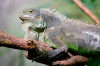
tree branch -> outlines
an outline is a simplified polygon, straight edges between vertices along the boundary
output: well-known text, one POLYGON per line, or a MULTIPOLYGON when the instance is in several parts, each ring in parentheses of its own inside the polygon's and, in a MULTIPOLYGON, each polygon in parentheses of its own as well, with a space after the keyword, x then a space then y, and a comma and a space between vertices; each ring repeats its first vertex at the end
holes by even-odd
POLYGON ((71 65, 77 66, 81 66, 84 65, 84 62, 85 64, 88 59, 85 59, 87 58, 82 56, 76 55, 78 56, 74 56, 69 59, 65 60, 57 61, 53 62, 53 65, 57 65, 60 66, 58 65, 65 66, 63 65, 67 66, 65 65, 69 66, 73 66, 71 65), (83 63, 83 64, 82 65, 82 63, 83 63), (80 64, 81 65, 79 65, 79 64, 80 64))
POLYGON ((100 20, 87 8, 80 0, 72 0, 81 10, 85 13, 93 20, 95 24, 100 24, 100 20))
MULTIPOLYGON (((5 47, 17 49, 26 50, 31 49, 36 47, 34 46, 36 45, 31 44, 29 40, 27 39, 21 38, 17 38, 14 36, 12 36, 4 32, 0 31, 0 46, 4 46, 5 47)), ((35 42, 33 43, 37 45, 36 46, 37 46, 45 51, 51 51, 53 49, 48 46, 48 45, 41 42, 39 42, 35 40, 32 40, 35 42), (44 47, 45 47, 45 48, 44 49, 44 47)))
MULTIPOLYGON (((14 36, 12 36, 4 32, 0 31, 0 46, 4 46, 5 47, 17 49, 21 50, 25 50, 28 51, 25 55, 28 59, 32 60, 34 56, 34 55, 38 56, 37 52, 34 50, 35 48, 36 47, 43 50, 44 52, 48 52, 54 50, 46 44, 41 42, 39 42, 35 40, 33 40, 33 44, 30 40, 22 38, 17 38, 14 36)), ((37 62, 49 65, 69 65, 67 64, 73 65, 79 63, 85 63, 89 60, 88 59, 87 57, 79 56, 74 56, 69 52, 64 55, 67 57, 64 57, 64 60, 59 60, 53 61, 55 62, 51 61, 47 60, 47 59, 42 57, 35 60, 37 62), (69 56, 67 56, 68 53, 69 56), (76 58, 81 58, 79 59, 76 58), (75 60, 76 59, 77 59, 77 61, 75 60), (59 61, 60 63, 57 62, 59 61), (69 59, 66 59, 67 58, 69 59)))

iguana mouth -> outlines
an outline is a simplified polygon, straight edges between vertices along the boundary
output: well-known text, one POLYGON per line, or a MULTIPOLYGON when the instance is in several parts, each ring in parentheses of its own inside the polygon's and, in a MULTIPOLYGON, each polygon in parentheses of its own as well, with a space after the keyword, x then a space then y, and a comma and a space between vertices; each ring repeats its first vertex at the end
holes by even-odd
POLYGON ((19 14, 19 18, 23 21, 27 20, 30 21, 35 21, 37 19, 34 17, 29 15, 25 15, 19 14))

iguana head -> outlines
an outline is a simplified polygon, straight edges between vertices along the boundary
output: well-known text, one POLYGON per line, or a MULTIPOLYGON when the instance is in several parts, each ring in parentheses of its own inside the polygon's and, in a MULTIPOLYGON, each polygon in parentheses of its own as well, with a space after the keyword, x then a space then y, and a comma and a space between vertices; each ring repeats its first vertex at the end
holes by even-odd
POLYGON ((36 21, 40 19, 40 14, 39 10, 35 9, 28 9, 24 10, 19 13, 19 17, 21 20, 26 22, 27 21, 31 22, 29 21, 33 22, 36 21))
POLYGON ((46 27, 45 21, 44 23, 42 16, 41 18, 40 11, 37 9, 27 9, 25 10, 24 10, 19 13, 19 17, 22 21, 22 24, 26 24, 27 22, 27 27, 31 27, 29 28, 33 31, 40 32, 42 31, 43 32, 46 27))

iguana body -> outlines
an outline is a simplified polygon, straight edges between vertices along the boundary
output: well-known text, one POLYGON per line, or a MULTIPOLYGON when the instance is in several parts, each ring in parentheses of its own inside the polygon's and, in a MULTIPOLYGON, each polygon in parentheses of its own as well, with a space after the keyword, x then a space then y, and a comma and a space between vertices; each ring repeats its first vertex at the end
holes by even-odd
POLYGON ((99 26, 89 25, 91 24, 86 24, 82 23, 82 21, 70 19, 68 18, 66 18, 60 14, 59 14, 56 12, 52 11, 49 9, 39 9, 41 10, 34 9, 30 9, 22 11, 20 15, 18 16, 24 21, 22 22, 25 34, 25 38, 31 39, 31 40, 35 39, 40 41, 45 42, 51 46, 52 47, 65 47, 66 45, 66 48, 61 49, 65 51, 67 50, 67 47, 72 48, 76 50, 80 50, 80 48, 83 49, 91 51, 100 51, 100 28, 99 26))

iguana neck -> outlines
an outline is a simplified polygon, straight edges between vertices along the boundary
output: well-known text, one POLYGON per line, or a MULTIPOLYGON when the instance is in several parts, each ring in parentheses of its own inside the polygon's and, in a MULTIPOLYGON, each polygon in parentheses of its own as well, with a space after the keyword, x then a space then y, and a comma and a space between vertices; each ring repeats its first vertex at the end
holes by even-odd
POLYGON ((49 9, 40 9, 40 12, 41 16, 44 20, 44 23, 45 21, 48 29, 54 27, 54 28, 60 26, 60 25, 62 21, 60 17, 57 13, 54 12, 49 9))
POLYGON ((32 22, 27 22, 22 24, 24 32, 28 32, 29 27, 32 26, 32 22))

